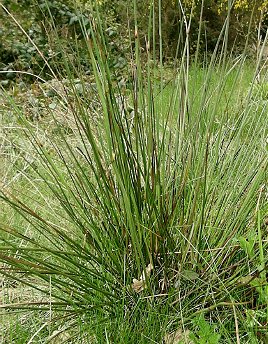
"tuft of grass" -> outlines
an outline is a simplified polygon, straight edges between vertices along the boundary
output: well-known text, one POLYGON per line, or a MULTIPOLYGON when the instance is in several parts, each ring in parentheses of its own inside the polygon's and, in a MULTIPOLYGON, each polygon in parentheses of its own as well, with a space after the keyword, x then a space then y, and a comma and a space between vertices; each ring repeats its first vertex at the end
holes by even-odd
MULTIPOLYGON (((91 31, 84 31, 94 82, 90 85, 62 51, 63 62, 68 79, 68 86, 59 80, 60 90, 52 86, 57 104, 45 106, 47 117, 34 124, 25 115, 22 105, 6 92, 5 96, 16 118, 16 127, 9 132, 10 144, 6 159, 12 161, 11 154, 15 154, 15 171, 5 171, 5 176, 14 174, 10 184, 4 179, 0 197, 12 218, 1 217, 1 271, 4 285, 11 283, 35 290, 35 297, 28 296, 17 302, 7 300, 2 303, 1 309, 17 310, 50 316, 26 338, 29 342, 45 336, 49 341, 65 332, 68 342, 133 343, 161 342, 167 333, 191 331, 195 341, 203 330, 214 334, 215 342, 221 337, 214 332, 216 321, 226 342, 245 342, 251 338, 264 338, 267 319, 266 256, 267 242, 263 219, 267 214, 267 136, 266 103, 261 102, 249 82, 247 70, 257 75, 248 65, 244 55, 234 58, 227 55, 228 17, 223 29, 215 53, 201 65, 197 59, 191 63, 187 40, 189 21, 184 17, 186 40, 179 63, 174 65, 172 78, 165 82, 161 43, 158 68, 153 46, 141 54, 141 41, 136 16, 134 31, 129 38, 134 48, 129 66, 129 88, 116 82, 117 71, 109 64, 111 53, 106 41, 105 24, 100 15, 96 4, 92 3, 91 31)), ((159 8, 152 2, 150 9, 147 43, 153 41, 156 26, 154 13, 159 8)), ((136 1, 132 1, 136 14, 136 1)))

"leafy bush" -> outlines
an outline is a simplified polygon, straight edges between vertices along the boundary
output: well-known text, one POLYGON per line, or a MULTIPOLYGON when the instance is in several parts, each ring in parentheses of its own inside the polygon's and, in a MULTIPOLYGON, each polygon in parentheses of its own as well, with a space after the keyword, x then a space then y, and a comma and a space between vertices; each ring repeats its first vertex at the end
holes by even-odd
MULTIPOLYGON (((70 1, 44 0, 40 1, 32 0, 23 1, 5 0, 2 5, 11 12, 22 25, 29 37, 23 33, 15 22, 9 18, 4 9, 0 12, 0 17, 3 22, 0 34, 2 38, 0 46, 0 64, 2 85, 10 86, 12 80, 21 77, 29 81, 35 81, 34 74, 46 80, 54 77, 44 60, 45 59, 56 74, 64 72, 65 67, 61 65, 62 53, 72 56, 77 49, 76 58, 72 62, 75 68, 83 68, 87 73, 91 73, 90 66, 87 62, 86 43, 81 28, 82 21, 86 31, 89 27, 90 16, 96 16, 89 1, 70 1), (30 40, 33 40, 42 53, 42 57, 30 40), (13 73, 14 69, 25 73, 13 73), (62 49, 57 49, 60 44, 62 49)), ((159 2, 144 1, 137 3, 138 22, 141 36, 140 44, 142 49, 146 52, 146 39, 148 24, 148 17, 150 10, 154 13, 152 19, 156 32, 161 32, 161 35, 154 35, 154 41, 149 43, 155 46, 154 54, 160 51, 159 46, 163 46, 163 61, 170 61, 181 51, 185 38, 189 39, 189 48, 192 55, 197 49, 202 53, 214 50, 227 13, 228 1, 206 1, 205 5, 200 1, 183 1, 183 9, 179 1, 172 1, 162 0, 159 9, 159 2), (185 23, 191 16, 191 30, 186 34, 183 29, 185 23), (153 9, 149 7, 152 2, 153 9), (161 11, 162 17, 158 17, 161 11)), ((106 27, 107 44, 113 52, 110 63, 117 67, 119 80, 126 80, 127 70, 127 65, 130 61, 130 49, 133 44, 129 39, 129 30, 133 32, 135 18, 133 6, 126 2, 118 0, 112 2, 106 1, 100 1, 99 12, 104 19, 103 23, 106 27), (129 28, 124 23, 129 22, 129 28)), ((256 44, 258 24, 262 23, 261 30, 262 40, 265 36, 266 20, 266 2, 262 0, 258 6, 252 1, 235 1, 229 16, 229 40, 228 49, 241 53, 245 47, 245 37, 256 44)), ((141 54, 141 58, 146 59, 146 54, 141 54)))
MULTIPOLYGON (((62 65, 62 54, 67 54, 71 59, 75 53, 76 58, 72 60, 72 66, 75 74, 75 69, 82 68, 87 74, 91 74, 90 67, 87 61, 87 44, 84 36, 82 26, 88 32, 90 16, 96 15, 90 12, 90 8, 83 7, 83 10, 77 8, 76 4, 70 1, 64 3, 55 0, 47 1, 46 0, 40 1, 30 0, 26 2, 18 2, 6 0, 3 4, 2 11, 0 15, 3 19, 4 25, 0 33, 3 39, 0 48, 0 62, 2 85, 10 85, 10 81, 18 78, 22 78, 28 81, 35 81, 36 77, 41 77, 46 80, 53 78, 57 75, 64 77, 65 66, 62 65), (24 33, 15 20, 19 20, 25 32, 24 33), (8 11, 15 17, 14 21, 6 11, 8 11)), ((126 47, 123 43, 127 40, 119 38, 119 26, 111 16, 106 18, 106 31, 107 43, 113 53, 110 63, 114 65, 118 72, 118 78, 122 79, 126 66, 126 47)))

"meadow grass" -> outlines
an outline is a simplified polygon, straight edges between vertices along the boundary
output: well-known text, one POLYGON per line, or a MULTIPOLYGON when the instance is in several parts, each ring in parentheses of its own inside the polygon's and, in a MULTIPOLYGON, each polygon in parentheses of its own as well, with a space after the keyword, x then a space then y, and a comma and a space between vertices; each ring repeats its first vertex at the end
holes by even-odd
POLYGON ((67 56, 62 53, 69 84, 56 80, 61 87, 51 86, 55 94, 52 100, 45 97, 44 117, 30 121, 22 101, 18 102, 11 92, 3 92, 8 116, 2 116, 2 158, 1 225, 1 291, 5 342, 22 342, 127 343, 175 343, 181 342, 204 343, 258 343, 266 340, 267 302, 266 268, 267 230, 264 223, 267 212, 267 137, 266 102, 260 90, 253 85, 257 69, 246 61, 245 54, 233 58, 220 48, 205 63, 191 62, 186 46, 179 64, 170 70, 156 64, 156 58, 147 50, 146 62, 141 54, 139 36, 134 37, 134 49, 128 75, 130 86, 120 85, 115 78, 117 71, 109 64, 110 54, 105 38, 105 27, 95 8, 96 20, 92 19, 90 36, 85 32, 88 43, 88 58, 91 62, 94 83, 89 88, 82 73, 74 69, 67 56), (17 295, 9 298, 9 290, 17 295), (81 82, 77 88, 77 73, 81 82))

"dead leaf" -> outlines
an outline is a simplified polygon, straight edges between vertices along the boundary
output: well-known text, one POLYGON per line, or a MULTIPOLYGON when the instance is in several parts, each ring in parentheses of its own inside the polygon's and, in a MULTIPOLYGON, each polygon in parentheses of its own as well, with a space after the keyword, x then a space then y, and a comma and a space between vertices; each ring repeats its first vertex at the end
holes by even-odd
POLYGON ((145 284, 144 286, 144 281, 142 280, 133 279, 132 289, 136 292, 138 293, 142 291, 143 289, 144 291, 145 284))
POLYGON ((143 270, 142 276, 141 274, 140 281, 141 279, 144 280, 146 279, 146 276, 150 276, 150 274, 153 269, 153 265, 151 264, 150 264, 146 267, 145 272, 143 270))
POLYGON ((166 334, 164 338, 164 340, 165 344, 193 344, 191 340, 190 342, 189 336, 190 332, 189 330, 184 331, 181 329, 179 329, 171 333, 166 334))
POLYGON ((146 283, 146 278, 148 278, 150 276, 151 272, 153 269, 153 265, 150 263, 142 273, 139 279, 133 279, 133 284, 131 285, 133 290, 138 293, 142 291, 147 288, 146 283))

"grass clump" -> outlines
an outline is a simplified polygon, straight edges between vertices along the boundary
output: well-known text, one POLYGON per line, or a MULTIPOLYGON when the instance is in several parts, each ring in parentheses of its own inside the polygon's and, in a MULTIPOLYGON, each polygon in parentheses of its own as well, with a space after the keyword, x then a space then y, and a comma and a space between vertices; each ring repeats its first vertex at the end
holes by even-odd
MULTIPOLYGON (((29 343, 41 333, 51 341, 65 333, 68 342, 125 343, 171 342, 170 334, 175 333, 177 340, 186 342, 227 343, 265 340, 267 318, 266 255, 267 243, 264 219, 267 214, 267 137, 266 104, 260 101, 248 82, 248 71, 254 76, 254 70, 246 63, 244 55, 234 58, 227 56, 225 39, 222 50, 218 44, 213 56, 202 65, 195 59, 191 64, 186 41, 180 64, 174 66, 173 75, 166 87, 160 49, 160 78, 156 77, 156 58, 152 47, 146 46, 146 62, 141 54, 139 32, 136 21, 133 40, 134 49, 128 75, 129 87, 116 81, 116 70, 109 65, 110 51, 106 41, 104 24, 95 7, 96 19, 91 18, 89 31, 84 32, 88 45, 88 57, 92 67, 93 81, 89 86, 82 74, 71 65, 67 55, 62 54, 69 84, 63 83, 60 92, 52 85, 56 102, 47 104, 47 114, 36 122, 28 120, 21 104, 15 104, 16 99, 5 93, 16 119, 16 127, 4 132, 9 141, 9 152, 16 152, 19 157, 18 170, 5 172, 15 176, 9 184, 3 183, 1 198, 9 212, 15 214, 13 220, 2 217, 0 258, 4 285, 10 287, 11 282, 37 291, 34 297, 24 297, 17 302, 4 301, 0 308, 36 312, 48 317, 27 339, 29 343)), ((151 6, 147 43, 152 41, 155 7, 151 6)), ((11 156, 4 153, 7 165, 11 156)), ((226 36, 228 25, 221 31, 226 36)))

